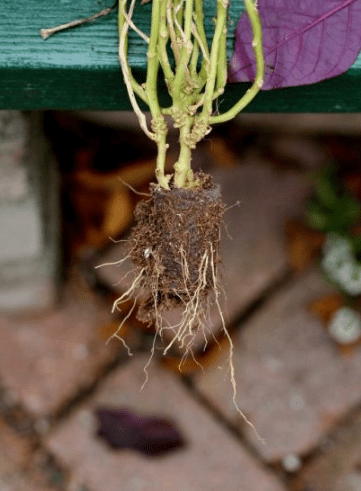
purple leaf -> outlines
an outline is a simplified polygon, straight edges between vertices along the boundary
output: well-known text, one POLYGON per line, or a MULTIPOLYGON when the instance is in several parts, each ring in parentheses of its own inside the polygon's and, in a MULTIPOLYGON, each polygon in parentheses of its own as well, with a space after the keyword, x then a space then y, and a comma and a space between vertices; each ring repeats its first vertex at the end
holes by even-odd
POLYGON ((97 435, 104 439, 111 447, 117 449, 124 448, 128 448, 136 450, 150 456, 154 456, 174 449, 178 447, 183 446, 185 442, 174 424, 162 418, 141 416, 124 409, 109 409, 101 408, 96 411, 96 415, 99 421, 99 426, 97 435))
MULTIPOLYGON (((257 0, 263 29, 263 37, 266 69, 263 90, 285 87, 312 84, 341 74, 348 70, 356 59, 361 49, 361 0, 257 0)), ((229 81, 234 82, 254 81, 256 64, 252 47, 252 32, 248 16, 245 12, 240 19, 236 31, 235 51, 230 62, 229 81)))

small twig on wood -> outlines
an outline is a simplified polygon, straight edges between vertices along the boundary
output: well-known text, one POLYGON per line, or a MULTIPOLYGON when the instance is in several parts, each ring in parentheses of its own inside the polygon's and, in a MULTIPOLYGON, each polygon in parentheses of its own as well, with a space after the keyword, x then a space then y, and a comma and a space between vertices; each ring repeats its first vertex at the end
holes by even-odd
POLYGON ((113 6, 102 10, 101 11, 86 18, 76 20, 51 28, 46 28, 40 29, 40 35, 44 40, 48 38, 52 35, 58 32, 94 21, 95 20, 100 17, 105 16, 112 12, 117 6, 118 2, 116 1, 113 6))

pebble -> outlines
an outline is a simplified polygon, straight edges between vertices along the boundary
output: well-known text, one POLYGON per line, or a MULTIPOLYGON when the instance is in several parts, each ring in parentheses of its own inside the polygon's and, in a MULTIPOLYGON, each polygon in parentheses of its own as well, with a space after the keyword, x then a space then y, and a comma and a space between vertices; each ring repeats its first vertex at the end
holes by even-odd
POLYGON ((287 454, 282 461, 282 465, 284 469, 288 472, 293 473, 297 471, 301 468, 302 464, 301 460, 298 455, 294 454, 287 454))

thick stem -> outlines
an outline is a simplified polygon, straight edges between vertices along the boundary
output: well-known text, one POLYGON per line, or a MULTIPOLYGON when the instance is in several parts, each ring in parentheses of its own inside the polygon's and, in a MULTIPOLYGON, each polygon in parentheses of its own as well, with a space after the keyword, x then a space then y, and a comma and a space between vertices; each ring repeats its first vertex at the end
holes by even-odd
POLYGON ((166 142, 166 131, 159 134, 157 142, 158 150, 155 173, 158 182, 164 189, 169 189, 168 179, 165 175, 165 165, 166 153, 168 146, 166 142))
POLYGON ((175 173, 174 176, 174 183, 175 187, 181 188, 186 186, 187 180, 189 185, 193 184, 191 178, 192 177, 191 166, 191 148, 188 143, 187 139, 188 140, 192 123, 192 118, 189 117, 185 123, 180 129, 180 151, 179 158, 177 162, 174 166, 175 173))
POLYGON ((147 57, 147 72, 145 90, 148 100, 149 107, 152 114, 153 118, 158 118, 161 113, 158 99, 157 88, 157 84, 159 64, 158 52, 157 48, 159 36, 160 18, 160 3, 166 0, 153 0, 152 11, 152 16, 150 37, 148 46, 147 57))
MULTIPOLYGON (((216 90, 217 96, 223 93, 227 80, 227 64, 226 47, 227 29, 225 23, 220 39, 218 56, 217 71, 216 90)), ((213 98, 214 100, 214 95, 213 98)))
POLYGON ((152 115, 152 127, 158 147, 158 153, 156 165, 156 176, 160 185, 167 189, 169 188, 167 180, 165 176, 165 159, 167 146, 166 141, 167 129, 167 125, 158 101, 157 85, 159 65, 158 48, 158 43, 160 36, 160 21, 161 3, 166 5, 166 0, 153 0, 152 11, 151 29, 147 55, 148 60, 147 67, 147 73, 145 91, 147 95, 149 107, 152 115))

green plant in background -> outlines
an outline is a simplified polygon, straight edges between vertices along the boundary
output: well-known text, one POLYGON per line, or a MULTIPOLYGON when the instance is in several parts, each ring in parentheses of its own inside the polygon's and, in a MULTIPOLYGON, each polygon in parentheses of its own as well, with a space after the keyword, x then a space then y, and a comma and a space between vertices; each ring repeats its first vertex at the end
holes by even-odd
POLYGON ((353 227, 360 223, 361 213, 361 203, 343 186, 338 174, 338 164, 334 162, 328 166, 314 174, 315 190, 307 204, 306 211, 306 220, 309 226, 326 233, 326 239, 323 249, 322 267, 329 279, 335 283, 348 295, 361 295, 361 265, 356 258, 361 252, 361 237, 353 232, 353 227))
POLYGON ((163 188, 168 189, 171 176, 165 175, 165 166, 167 127, 165 116, 170 115, 180 133, 180 152, 178 160, 174 166, 174 186, 180 188, 189 188, 197 186, 191 167, 191 154, 197 143, 212 130, 210 125, 231 120, 253 99, 262 86, 264 74, 264 60, 262 42, 262 30, 255 0, 245 0, 245 5, 253 30, 253 47, 257 65, 256 77, 252 86, 232 108, 223 114, 213 115, 213 103, 224 91, 227 79, 227 68, 226 45, 228 0, 217 0, 217 10, 214 22, 215 27, 211 46, 208 46, 203 21, 203 0, 153 0, 150 37, 139 31, 132 21, 135 0, 128 6, 127 0, 119 0, 118 22, 119 32, 119 58, 131 103, 139 119, 140 125, 149 138, 157 142, 158 154, 155 172, 158 182, 163 188), (128 30, 132 28, 148 43, 147 58, 147 72, 144 84, 139 84, 133 76, 127 57, 128 30), (161 67, 172 103, 169 107, 161 108, 157 90, 158 73, 161 67), (137 102, 137 97, 148 105, 152 116, 151 129, 147 127, 146 119, 137 102), (173 53, 174 67, 170 61, 169 51, 173 53))
POLYGON ((332 164, 313 175, 313 180, 315 184, 315 190, 314 194, 308 202, 306 212, 306 220, 309 226, 323 232, 337 232, 341 234, 347 233, 351 227, 355 225, 359 222, 361 215, 361 206, 357 199, 348 191, 343 188, 337 175, 338 168, 336 162, 332 164))
POLYGON ((330 335, 338 342, 342 344, 350 344, 358 341, 361 337, 361 318, 360 314, 357 310, 357 300, 361 294, 361 264, 357 259, 356 250, 354 244, 353 238, 350 234, 348 236, 333 232, 328 232, 322 252, 321 266, 328 280, 338 287, 344 297, 344 306, 338 309, 333 315, 330 321, 328 328, 330 335))
POLYGON ((361 204, 342 184, 338 174, 339 169, 337 163, 332 163, 327 167, 323 169, 313 176, 315 187, 314 193, 307 204, 306 219, 309 226, 326 233, 326 239, 322 249, 321 267, 327 279, 337 287, 344 296, 344 305, 335 312, 330 320, 328 327, 329 335, 339 343, 345 345, 357 342, 361 336, 361 317, 358 311, 353 308, 356 300, 361 294, 361 263, 358 258, 361 252, 361 236, 354 233, 354 227, 360 223, 361 213, 361 204))

